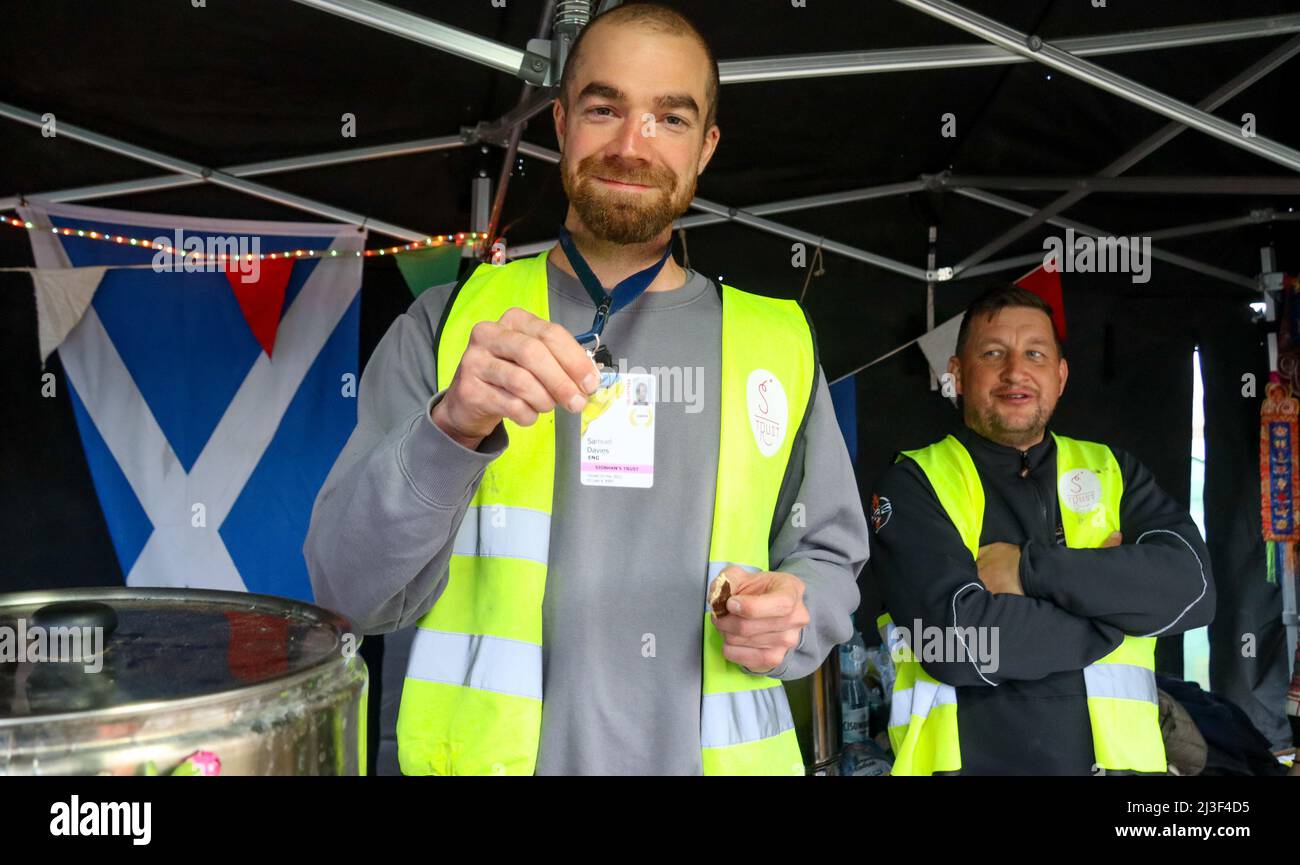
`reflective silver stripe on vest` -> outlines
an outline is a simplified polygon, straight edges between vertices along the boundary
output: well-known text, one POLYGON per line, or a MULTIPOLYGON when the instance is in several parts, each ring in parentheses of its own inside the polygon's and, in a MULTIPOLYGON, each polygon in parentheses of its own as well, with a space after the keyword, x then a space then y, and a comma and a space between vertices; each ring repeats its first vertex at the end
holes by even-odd
POLYGON ((954 687, 946 684, 929 682, 917 679, 911 688, 895 690, 892 699, 888 725, 892 728, 908 726, 914 716, 922 719, 926 718, 934 706, 957 703, 957 696, 954 687))
POLYGON ((423 680, 463 686, 538 700, 542 700, 542 646, 504 638, 439 631, 417 628, 408 664, 407 677, 423 680))
POLYGON ((1105 663, 1089 665, 1083 669, 1087 695, 1090 699, 1096 697, 1135 700, 1158 704, 1157 690, 1154 672, 1141 666, 1122 664, 1105 663))
POLYGON ((738 692, 709 694, 702 696, 701 743, 704 748, 731 746, 775 736, 793 728, 794 724, 784 687, 779 686, 738 692))
POLYGON ((454 541, 453 553, 458 555, 515 558, 526 559, 546 564, 548 557, 551 516, 535 510, 497 505, 469 507, 454 541))
POLYGON ((710 612, 711 608, 708 602, 708 590, 714 580, 725 568, 734 564, 742 568, 750 573, 756 573, 760 571, 759 568, 738 563, 728 562, 709 562, 707 572, 707 577, 705 585, 705 594, 704 607, 706 613, 710 612))

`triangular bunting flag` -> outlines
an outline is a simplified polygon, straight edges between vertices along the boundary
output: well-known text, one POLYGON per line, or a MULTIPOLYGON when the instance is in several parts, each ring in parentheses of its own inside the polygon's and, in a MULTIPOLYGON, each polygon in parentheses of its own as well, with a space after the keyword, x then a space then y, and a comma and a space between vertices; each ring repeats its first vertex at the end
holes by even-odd
POLYGON ((461 248, 452 244, 447 244, 442 246, 425 248, 398 254, 395 258, 402 275, 414 297, 418 297, 431 286, 457 282, 461 257, 461 248))
POLYGON ((225 262, 226 274, 245 318, 254 336, 267 355, 271 357, 284 303, 286 288, 294 263, 293 259, 264 259, 259 262, 255 278, 248 282, 243 281, 250 274, 240 270, 235 262, 225 262))
POLYGON ((90 304, 107 268, 103 266, 61 268, 35 268, 30 271, 34 286, 38 323, 38 332, 41 362, 43 366, 50 355, 59 347, 70 332, 81 320, 90 304))
POLYGON ((956 352, 959 329, 964 316, 964 312, 944 322, 918 339, 918 344, 924 354, 931 369, 937 378, 941 378, 947 371, 949 360, 956 352))
POLYGON ((1053 315, 1053 323, 1058 339, 1064 342, 1066 338, 1066 327, 1063 304, 1061 277, 1059 270, 1049 272, 1043 266, 1039 267, 1017 280, 1017 285, 1036 294, 1052 307, 1053 315))

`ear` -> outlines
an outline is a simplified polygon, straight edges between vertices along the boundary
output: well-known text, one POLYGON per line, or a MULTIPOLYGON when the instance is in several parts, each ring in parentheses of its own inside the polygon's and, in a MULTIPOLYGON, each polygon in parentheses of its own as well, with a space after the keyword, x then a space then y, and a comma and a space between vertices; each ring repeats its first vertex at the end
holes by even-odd
POLYGON ((1060 390, 1058 394, 1058 400, 1062 394, 1063 395, 1068 377, 1069 371, 1068 364, 1065 358, 1062 357, 1059 361, 1059 368, 1060 390))
POLYGON ((949 358, 947 369, 949 373, 953 376, 955 388, 957 395, 963 395, 961 373, 961 366, 958 356, 955 355, 949 358))
POLYGON ((555 126, 556 136, 560 151, 564 151, 566 113, 561 99, 557 98, 553 101, 553 118, 555 126))
POLYGON ((698 169, 697 176, 702 174, 716 150, 720 137, 720 129, 715 123, 705 134, 702 146, 702 151, 698 169))

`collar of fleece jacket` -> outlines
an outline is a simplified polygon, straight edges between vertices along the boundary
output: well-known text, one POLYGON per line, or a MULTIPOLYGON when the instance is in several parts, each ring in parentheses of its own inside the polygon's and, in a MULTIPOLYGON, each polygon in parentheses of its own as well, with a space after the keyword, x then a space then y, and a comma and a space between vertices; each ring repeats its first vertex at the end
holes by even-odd
POLYGON ((1028 467, 1031 473, 1035 473, 1044 463, 1053 460, 1056 449, 1055 441, 1050 430, 1045 432, 1042 441, 1025 451, 989 440, 962 424, 954 433, 971 454, 974 461, 980 468, 999 476, 1004 473, 1019 476, 1023 468, 1028 467))

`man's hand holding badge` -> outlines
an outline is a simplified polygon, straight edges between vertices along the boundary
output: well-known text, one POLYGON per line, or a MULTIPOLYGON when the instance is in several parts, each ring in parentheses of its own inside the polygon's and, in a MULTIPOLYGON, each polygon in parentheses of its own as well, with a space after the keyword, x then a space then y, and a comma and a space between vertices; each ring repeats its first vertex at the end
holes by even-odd
POLYGON ((558 325, 520 309, 510 309, 495 322, 486 321, 476 324, 449 390, 432 411, 431 419, 451 437, 467 448, 475 449, 505 417, 524 427, 534 424, 540 414, 561 406, 573 413, 581 412, 593 393, 617 380, 608 346, 601 345, 600 337, 607 319, 646 290, 671 256, 671 237, 658 262, 625 279, 607 293, 578 250, 567 228, 561 225, 558 234, 567 259, 597 308, 592 328, 576 337, 558 325), (595 343, 589 350, 584 343, 595 343))
POLYGON ((723 656, 755 673, 766 673, 781 665, 789 651, 799 645, 802 630, 811 620, 803 601, 805 583, 791 573, 765 571, 752 573, 732 564, 721 572, 710 587, 709 598, 713 605, 712 620, 724 639, 723 656))
POLYGON ((599 385, 599 374, 590 357, 569 332, 522 309, 511 308, 496 321, 480 322, 473 327, 468 345, 448 391, 431 412, 432 420, 461 445, 473 450, 506 417, 523 427, 532 425, 540 414, 561 405, 571 412, 580 412, 599 385))

